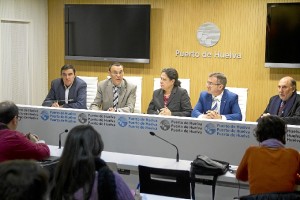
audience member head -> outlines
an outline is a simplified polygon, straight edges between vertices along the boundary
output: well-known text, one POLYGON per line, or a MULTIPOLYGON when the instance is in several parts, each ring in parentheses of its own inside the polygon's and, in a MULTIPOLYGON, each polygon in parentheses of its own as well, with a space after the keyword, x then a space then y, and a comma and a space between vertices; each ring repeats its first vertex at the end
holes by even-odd
POLYGON ((227 83, 227 79, 225 75, 222 73, 213 73, 209 75, 206 85, 207 87, 207 91, 208 93, 214 95, 212 96, 217 96, 221 94, 225 88, 227 83))
POLYGON ((0 164, 0 200, 35 200, 39 199, 40 200, 47 199, 48 189, 48 172, 40 166, 37 162, 29 160, 10 160, 12 161, 7 161, 0 164))
POLYGON ((13 102, 9 101, 4 101, 0 103, 0 123, 4 124, 10 129, 15 130, 17 127, 19 119, 20 119, 18 115, 19 113, 18 108, 13 102))
POLYGON ((160 79, 160 83, 161 89, 162 89, 166 92, 171 92, 174 86, 175 87, 179 87, 181 86, 181 82, 178 79, 178 73, 176 69, 172 68, 164 68, 161 73, 160 79))
POLYGON ((124 72, 123 67, 123 65, 117 62, 114 63, 109 66, 109 70, 108 72, 111 78, 113 85, 118 86, 120 85, 123 79, 124 72))
POLYGON ((61 157, 56 169, 55 174, 54 182, 56 182, 55 190, 51 194, 53 199, 62 199, 62 197, 68 198, 67 197, 71 198, 74 193, 80 188, 83 187, 88 195, 92 187, 90 187, 94 181, 95 176, 94 172, 96 171, 95 163, 95 159, 100 157, 102 150, 103 152, 104 145, 101 137, 99 133, 90 125, 80 125, 71 129, 67 137, 61 157))
POLYGON ((69 87, 69 86, 73 84, 75 77, 76 70, 75 69, 72 64, 67 64, 63 66, 62 65, 61 72, 61 76, 65 86, 69 87))
POLYGON ((280 79, 280 80, 278 84, 278 91, 279 97, 280 97, 282 101, 286 101, 293 95, 296 90, 296 80, 295 80, 291 77, 287 76, 280 79))
POLYGON ((268 139, 276 139, 283 143, 284 145, 286 142, 285 138, 286 132, 286 125, 284 121, 279 117, 274 115, 269 115, 264 117, 259 120, 257 126, 255 130, 255 136, 258 142, 260 142, 260 143, 268 139))

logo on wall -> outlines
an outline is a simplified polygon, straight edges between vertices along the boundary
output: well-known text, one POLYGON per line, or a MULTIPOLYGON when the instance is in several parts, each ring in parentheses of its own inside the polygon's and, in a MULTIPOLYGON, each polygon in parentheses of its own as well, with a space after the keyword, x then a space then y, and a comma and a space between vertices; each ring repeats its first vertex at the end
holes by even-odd
POLYGON ((45 121, 49 119, 49 115, 48 111, 44 110, 41 112, 41 119, 45 121))
POLYGON ((118 120, 118 125, 122 127, 125 127, 128 123, 126 118, 124 117, 119 117, 118 120))
POLYGON ((78 116, 78 121, 83 124, 87 122, 87 118, 86 114, 82 113, 81 112, 78 116))
POLYGON ((216 128, 214 124, 210 123, 208 123, 205 127, 204 129, 207 134, 211 135, 215 133, 216 133, 216 128))
POLYGON ((220 30, 214 23, 208 22, 203 24, 198 28, 197 33, 197 38, 199 42, 202 46, 209 47, 211 47, 217 44, 220 38, 220 30))
POLYGON ((160 128, 165 131, 169 130, 170 126, 170 124, 168 120, 162 120, 160 123, 160 128))

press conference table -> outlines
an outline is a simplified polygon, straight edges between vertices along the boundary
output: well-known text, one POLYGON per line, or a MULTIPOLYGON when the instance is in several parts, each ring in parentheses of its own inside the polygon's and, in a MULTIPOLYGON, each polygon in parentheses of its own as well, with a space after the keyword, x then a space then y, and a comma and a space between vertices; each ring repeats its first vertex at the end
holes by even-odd
MULTIPOLYGON (((169 169, 173 169, 190 171, 190 165, 192 161, 188 160, 179 160, 179 162, 176 162, 176 159, 167 158, 151 156, 138 155, 132 154, 113 152, 107 151, 103 151, 101 157, 104 161, 112 163, 116 163, 119 172, 131 174, 138 174, 138 166, 141 165, 152 167, 169 169)), ((248 185, 245 183, 239 183, 235 177, 234 171, 236 170, 237 166, 231 166, 230 170, 225 174, 219 177, 217 181, 217 185, 228 187, 241 188, 248 188, 248 185)), ((50 149, 50 153, 51 157, 60 157, 62 150, 57 147, 59 146, 48 145, 50 149)), ((206 180, 211 180, 211 176, 198 176, 206 180)))

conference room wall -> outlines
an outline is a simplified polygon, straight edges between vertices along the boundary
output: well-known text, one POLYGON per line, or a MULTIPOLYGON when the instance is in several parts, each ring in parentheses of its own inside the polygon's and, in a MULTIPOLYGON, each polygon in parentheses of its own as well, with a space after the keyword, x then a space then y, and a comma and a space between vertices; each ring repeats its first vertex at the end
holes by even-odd
MULTIPOLYGON (((264 67, 266 18, 266 6, 269 0, 245 0, 241 1, 231 0, 137 0, 68 0, 50 0, 48 4, 49 30, 49 59, 48 88, 50 85, 50 81, 60 75, 60 67, 66 63, 75 64, 77 75, 88 76, 96 76, 101 80, 106 78, 109 62, 73 61, 64 59, 64 4, 151 4, 151 53, 150 64, 124 63, 126 76, 143 76, 142 95, 142 112, 146 112, 149 103, 152 97, 153 85, 153 79, 160 76, 161 68, 172 66, 178 70, 180 78, 190 78, 190 95, 193 108, 197 102, 200 91, 206 90, 206 81, 209 73, 218 71, 226 74, 228 78, 228 86, 248 88, 248 97, 246 121, 255 121, 265 108, 271 96, 277 94, 277 85, 280 78, 287 75, 293 76, 296 80, 300 80, 300 69, 272 69, 264 67), (198 27, 206 22, 212 22, 218 26, 221 32, 220 41, 214 46, 209 48, 201 46, 198 42, 196 35, 198 27), (176 49, 185 52, 238 53, 242 54, 240 59, 227 58, 197 58, 176 56, 176 49)), ((271 2, 300 2, 295 0, 274 0, 271 2)))

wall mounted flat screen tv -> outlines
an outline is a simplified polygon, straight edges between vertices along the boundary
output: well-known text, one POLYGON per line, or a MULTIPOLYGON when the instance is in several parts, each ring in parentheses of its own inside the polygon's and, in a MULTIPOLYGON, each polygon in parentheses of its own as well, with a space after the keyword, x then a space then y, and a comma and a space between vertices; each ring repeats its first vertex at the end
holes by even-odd
POLYGON ((265 61, 265 67, 284 68, 300 68, 300 3, 267 3, 267 15, 266 38, 265 61))
POLYGON ((82 4, 65 4, 65 59, 70 60, 81 60, 104 61, 128 62, 143 63, 149 63, 150 59, 150 15, 151 5, 132 5, 82 4))

